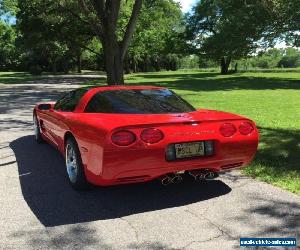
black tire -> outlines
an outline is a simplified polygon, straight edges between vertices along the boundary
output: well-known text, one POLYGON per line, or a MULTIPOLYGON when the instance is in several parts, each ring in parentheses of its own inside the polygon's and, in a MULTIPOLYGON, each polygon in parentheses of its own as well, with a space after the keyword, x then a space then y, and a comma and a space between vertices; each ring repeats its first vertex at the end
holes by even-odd
POLYGON ((44 141, 44 139, 43 139, 41 134, 40 125, 37 118, 36 114, 33 115, 34 130, 34 134, 36 142, 41 143, 45 142, 44 141))
POLYGON ((73 137, 69 137, 66 142, 65 147, 65 161, 67 173, 67 175, 69 182, 74 189, 79 190, 84 190, 90 187, 89 183, 87 182, 86 177, 84 172, 84 168, 82 162, 81 155, 76 141, 73 137), (74 154, 72 156, 68 150, 73 150, 74 154), (74 158, 75 160, 75 166, 74 163, 74 158), (71 161, 72 159, 73 163, 69 161, 71 161))

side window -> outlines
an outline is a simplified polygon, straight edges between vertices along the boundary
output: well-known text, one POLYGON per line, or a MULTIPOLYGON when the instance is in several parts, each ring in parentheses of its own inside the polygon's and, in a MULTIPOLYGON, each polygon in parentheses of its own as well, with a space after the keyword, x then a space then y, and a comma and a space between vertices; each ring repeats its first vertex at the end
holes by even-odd
POLYGON ((56 102, 55 106, 54 107, 55 110, 59 110, 67 112, 71 112, 74 111, 78 103, 83 96, 88 90, 89 89, 78 89, 68 93, 56 102))
POLYGON ((54 106, 54 110, 63 110, 64 104, 68 102, 70 99, 71 93, 69 92, 66 94, 57 101, 54 106))
POLYGON ((103 93, 96 93, 89 102, 85 109, 84 113, 112 113, 114 112, 114 108, 109 99, 104 95, 101 94, 103 93))

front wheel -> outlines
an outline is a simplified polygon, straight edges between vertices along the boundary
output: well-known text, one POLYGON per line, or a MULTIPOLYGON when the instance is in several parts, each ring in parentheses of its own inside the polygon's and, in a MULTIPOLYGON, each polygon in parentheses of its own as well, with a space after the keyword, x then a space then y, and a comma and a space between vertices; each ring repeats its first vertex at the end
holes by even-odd
POLYGON ((69 138, 66 143, 65 150, 65 156, 66 168, 69 181, 73 188, 78 190, 82 189, 86 189, 88 187, 88 183, 85 176, 84 170, 80 153, 78 146, 74 138, 69 138))

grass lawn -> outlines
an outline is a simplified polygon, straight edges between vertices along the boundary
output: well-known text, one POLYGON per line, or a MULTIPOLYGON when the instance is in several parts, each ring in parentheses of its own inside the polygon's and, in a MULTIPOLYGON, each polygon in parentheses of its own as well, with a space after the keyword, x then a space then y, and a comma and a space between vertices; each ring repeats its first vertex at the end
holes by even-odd
POLYGON ((259 128, 261 137, 260 139, 259 150, 255 159, 252 164, 243 170, 246 174, 259 179, 288 190, 295 193, 300 194, 300 72, 262 72, 244 73, 222 76, 215 72, 183 71, 167 72, 136 74, 131 74, 126 77, 126 82, 130 84, 140 84, 166 86, 170 88, 190 102, 197 108, 217 109, 244 115, 254 120, 259 128))
POLYGON ((12 84, 23 83, 24 81, 28 81, 35 80, 43 78, 42 76, 33 76, 28 73, 24 72, 0 72, 0 84, 12 84))

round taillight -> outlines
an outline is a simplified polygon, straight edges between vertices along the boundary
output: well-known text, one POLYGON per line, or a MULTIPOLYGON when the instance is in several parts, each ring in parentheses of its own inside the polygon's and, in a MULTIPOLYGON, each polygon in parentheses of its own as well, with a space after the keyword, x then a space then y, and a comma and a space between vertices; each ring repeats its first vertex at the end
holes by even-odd
POLYGON ((127 146, 131 144, 136 141, 136 137, 135 134, 129 131, 125 130, 121 131, 119 131, 112 134, 111 139, 113 143, 119 146, 127 146))
POLYGON ((237 131, 236 127, 231 123, 224 123, 220 128, 220 133, 225 137, 230 137, 234 135, 237 131))
POLYGON ((162 132, 158 129, 152 128, 148 128, 150 129, 145 129, 142 131, 140 136, 141 140, 147 143, 154 144, 152 143, 156 143, 162 140, 164 136, 162 132))
POLYGON ((242 122, 239 127, 239 132, 243 135, 247 135, 251 133, 254 129, 253 125, 249 122, 242 122))

